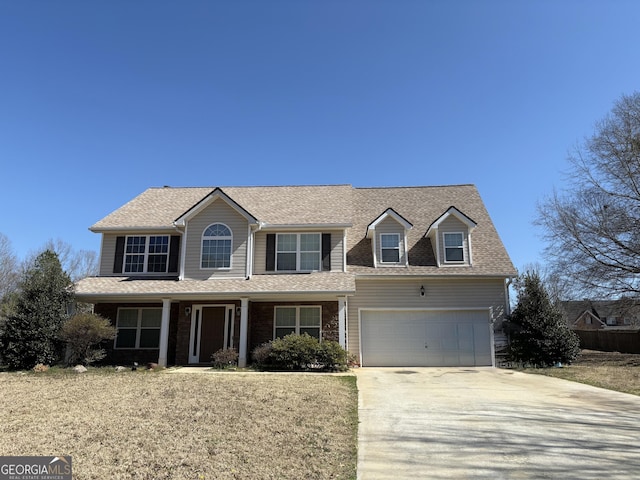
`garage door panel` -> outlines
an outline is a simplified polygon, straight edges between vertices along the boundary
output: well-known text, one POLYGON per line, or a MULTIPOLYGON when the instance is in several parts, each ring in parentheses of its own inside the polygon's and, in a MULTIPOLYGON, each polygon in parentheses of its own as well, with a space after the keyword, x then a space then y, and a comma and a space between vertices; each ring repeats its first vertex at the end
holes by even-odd
POLYGON ((489 327, 487 311, 361 311, 361 322, 362 358, 364 366, 468 366, 492 364, 489 327))
POLYGON ((417 318, 409 317, 398 323, 393 315, 378 312, 367 319, 367 328, 363 329, 362 340, 363 344, 371 345, 371 351, 375 353, 375 357, 370 358, 370 366, 402 366, 411 364, 415 359, 417 351, 424 355, 424 347, 425 327, 424 322, 417 318))

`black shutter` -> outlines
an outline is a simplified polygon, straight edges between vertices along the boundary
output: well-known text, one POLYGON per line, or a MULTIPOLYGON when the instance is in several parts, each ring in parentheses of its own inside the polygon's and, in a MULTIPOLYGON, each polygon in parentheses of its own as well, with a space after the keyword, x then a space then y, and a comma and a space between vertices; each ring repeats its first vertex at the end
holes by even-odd
POLYGON ((276 239, 276 234, 267 234, 266 243, 266 271, 275 271, 276 239))
POLYGON ((180 236, 171 236, 170 243, 169 256, 168 273, 178 273, 178 267, 180 251, 180 236))
POLYGON ((116 238, 115 256, 114 260, 113 273, 122 273, 123 269, 124 254, 125 242, 125 236, 120 236, 116 238))
POLYGON ((331 233, 322 233, 322 244, 321 248, 322 252, 322 271, 331 271, 331 233))

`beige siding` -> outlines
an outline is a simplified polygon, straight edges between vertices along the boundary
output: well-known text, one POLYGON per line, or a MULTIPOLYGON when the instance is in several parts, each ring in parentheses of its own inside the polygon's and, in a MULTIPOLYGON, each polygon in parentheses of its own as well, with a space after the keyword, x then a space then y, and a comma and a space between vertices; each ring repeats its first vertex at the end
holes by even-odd
MULTIPOLYGON (((316 233, 331 233, 331 270, 334 272, 343 270, 344 259, 343 240, 343 231, 339 230, 323 230, 316 233)), ((266 243, 267 233, 277 233, 271 232, 260 231, 255 234, 254 255, 254 274, 263 274, 268 273, 266 270, 266 243)))
POLYGON ((184 272, 185 278, 203 280, 212 278, 235 277, 246 277, 246 260, 248 229, 248 221, 224 201, 219 198, 189 221, 186 228, 186 255, 184 272), (202 236, 205 229, 213 223, 222 223, 231 229, 233 235, 231 269, 201 269, 201 248, 202 236))
MULTIPOLYGON (((440 261, 441 265, 445 265, 445 254, 444 233, 462 233, 463 237, 464 265, 468 265, 469 259, 469 253, 468 230, 467 226, 455 217, 456 216, 451 215, 440 224, 438 231, 440 247, 440 261)), ((457 263, 448 263, 446 265, 454 265, 457 263)))
POLYGON ((266 273, 266 241, 267 233, 262 231, 257 231, 254 236, 254 247, 253 270, 253 274, 262 274, 266 273))
POLYGON ((380 236, 383 234, 398 234, 400 239, 400 258, 399 263, 403 265, 406 263, 405 232, 405 228, 394 219, 389 217, 376 226, 376 248, 377 262, 382 263, 381 252, 381 243, 380 236))
POLYGON ((112 234, 103 234, 102 245, 102 249, 100 253, 100 266, 99 275, 104 276, 113 275, 114 260, 115 254, 116 239, 118 235, 112 234))
POLYGON ((399 308, 423 309, 487 308, 492 307, 494 318, 499 326, 505 314, 506 302, 504 280, 435 279, 423 280, 394 280, 356 280, 356 296, 348 298, 348 350, 359 356, 359 329, 358 314, 360 308, 399 308), (420 294, 420 286, 425 286, 426 292, 424 298, 420 294))

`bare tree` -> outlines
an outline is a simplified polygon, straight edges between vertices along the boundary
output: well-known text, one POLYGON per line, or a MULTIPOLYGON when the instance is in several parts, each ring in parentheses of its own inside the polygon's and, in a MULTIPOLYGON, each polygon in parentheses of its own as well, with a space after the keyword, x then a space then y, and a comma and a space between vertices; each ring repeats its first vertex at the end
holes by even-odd
POLYGON ((41 253, 48 250, 56 253, 58 257, 63 269, 70 277, 74 282, 89 276, 97 275, 98 271, 98 257, 96 252, 82 249, 77 251, 73 249, 72 245, 65 241, 59 238, 57 239, 49 239, 45 244, 38 252, 30 254, 24 263, 27 265, 31 264, 36 257, 41 253))
POLYGON ((574 294, 594 298, 626 296, 636 297, 640 296, 640 93, 623 96, 616 102, 610 114, 597 124, 593 135, 577 146, 569 158, 572 170, 568 176, 567 189, 553 194, 539 205, 536 223, 543 227, 548 245, 546 252, 555 274, 569 284, 574 294))
POLYGON ((4 234, 0 233, 0 302, 7 294, 16 290, 19 277, 18 262, 10 241, 4 234))

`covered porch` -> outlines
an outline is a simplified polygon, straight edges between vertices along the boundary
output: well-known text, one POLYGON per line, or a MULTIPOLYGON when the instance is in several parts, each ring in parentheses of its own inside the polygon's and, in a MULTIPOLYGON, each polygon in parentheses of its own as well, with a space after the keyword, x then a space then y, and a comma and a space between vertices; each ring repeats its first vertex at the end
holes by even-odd
POLYGON ((109 318, 120 333, 124 332, 135 340, 127 343, 117 338, 109 352, 108 360, 121 363, 136 361, 141 364, 151 362, 164 366, 171 364, 183 365, 211 363, 211 354, 220 349, 235 348, 239 356, 238 364, 241 368, 249 364, 251 350, 260 344, 287 333, 305 331, 321 339, 335 340, 347 349, 347 298, 355 293, 355 283, 352 276, 344 273, 317 273, 297 275, 263 275, 244 280, 173 281, 114 277, 98 277, 81 280, 75 289, 79 301, 93 303, 95 312, 109 318), (130 320, 123 322, 125 316, 130 320))

